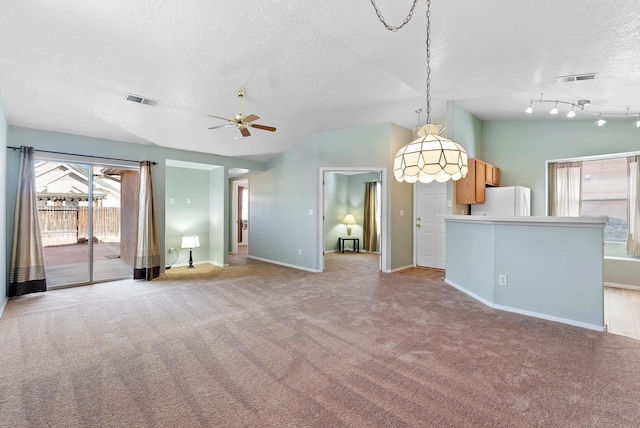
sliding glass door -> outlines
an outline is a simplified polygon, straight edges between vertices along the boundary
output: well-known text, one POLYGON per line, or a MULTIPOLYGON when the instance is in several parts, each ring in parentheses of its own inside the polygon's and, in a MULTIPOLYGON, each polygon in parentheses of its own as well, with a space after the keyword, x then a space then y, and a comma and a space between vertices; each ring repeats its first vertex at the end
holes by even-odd
MULTIPOLYGON (((122 182, 129 183, 137 178, 137 171, 126 170, 100 165, 47 160, 38 160, 36 164, 36 181, 40 226, 42 234, 47 282, 49 288, 84 284, 132 277, 132 257, 127 250, 133 247, 131 229, 135 227, 130 221, 123 221, 123 215, 128 219, 135 218, 135 207, 128 202, 122 205, 122 182)), ((124 200, 136 200, 130 196, 124 200)), ((126 186, 135 189, 134 185, 126 186)))

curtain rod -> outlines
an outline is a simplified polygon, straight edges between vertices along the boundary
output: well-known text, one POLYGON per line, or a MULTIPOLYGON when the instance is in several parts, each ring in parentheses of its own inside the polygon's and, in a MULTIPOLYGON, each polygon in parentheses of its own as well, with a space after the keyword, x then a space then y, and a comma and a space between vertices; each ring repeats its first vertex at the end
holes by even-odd
MULTIPOLYGON (((88 155, 70 153, 54 151, 35 149, 34 147, 34 151, 44 153, 59 154, 63 155, 78 156, 91 158, 98 159, 102 159, 114 161, 135 162, 142 162, 140 161, 130 160, 126 159, 112 158, 100 156, 88 155)), ((11 146, 7 146, 8 149, 20 150, 20 147, 11 146)), ((152 165, 157 165, 157 162, 151 162, 152 165)))

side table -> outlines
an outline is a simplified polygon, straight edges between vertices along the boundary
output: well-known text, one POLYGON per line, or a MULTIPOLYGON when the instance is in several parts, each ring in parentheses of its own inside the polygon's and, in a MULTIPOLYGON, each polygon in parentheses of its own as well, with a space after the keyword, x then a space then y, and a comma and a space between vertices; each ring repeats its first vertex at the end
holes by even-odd
POLYGON ((359 238, 355 237, 339 237, 338 239, 339 247, 339 252, 340 250, 343 254, 344 253, 345 241, 353 241, 355 250, 359 253, 359 238))

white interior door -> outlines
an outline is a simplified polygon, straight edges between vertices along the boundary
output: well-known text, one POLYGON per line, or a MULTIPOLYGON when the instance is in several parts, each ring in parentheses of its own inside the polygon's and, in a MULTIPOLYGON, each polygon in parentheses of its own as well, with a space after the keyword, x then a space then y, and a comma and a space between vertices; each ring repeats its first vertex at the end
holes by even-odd
POLYGON ((416 250, 416 264, 419 266, 430 267, 440 269, 445 269, 445 221, 441 216, 446 214, 447 204, 447 183, 442 183, 434 182, 427 184, 417 182, 415 185, 416 207, 416 230, 415 234, 416 250))

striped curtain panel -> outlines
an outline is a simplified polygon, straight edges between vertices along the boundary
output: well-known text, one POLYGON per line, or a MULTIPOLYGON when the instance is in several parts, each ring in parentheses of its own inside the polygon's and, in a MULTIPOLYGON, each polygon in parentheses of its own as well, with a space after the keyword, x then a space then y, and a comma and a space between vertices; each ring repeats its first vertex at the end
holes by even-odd
POLYGON ((9 281, 7 295, 11 297, 38 292, 43 292, 47 290, 41 234, 38 218, 35 177, 34 154, 33 148, 21 146, 20 151, 19 179, 18 183, 16 200, 13 235, 11 261, 9 272, 9 281))
POLYGON ((149 281, 159 276, 160 270, 160 250, 156 211, 152 181, 151 168, 153 164, 149 161, 142 161, 140 169, 138 213, 133 275, 134 279, 143 279, 149 281))
POLYGON ((627 255, 640 256, 640 156, 636 155, 627 158, 628 192, 628 202, 627 206, 628 212, 628 227, 627 250, 627 255))
POLYGON ((378 251, 378 233, 376 220, 377 216, 377 205, 376 190, 377 182, 365 182, 364 209, 363 234, 363 250, 370 252, 374 252, 378 251))

